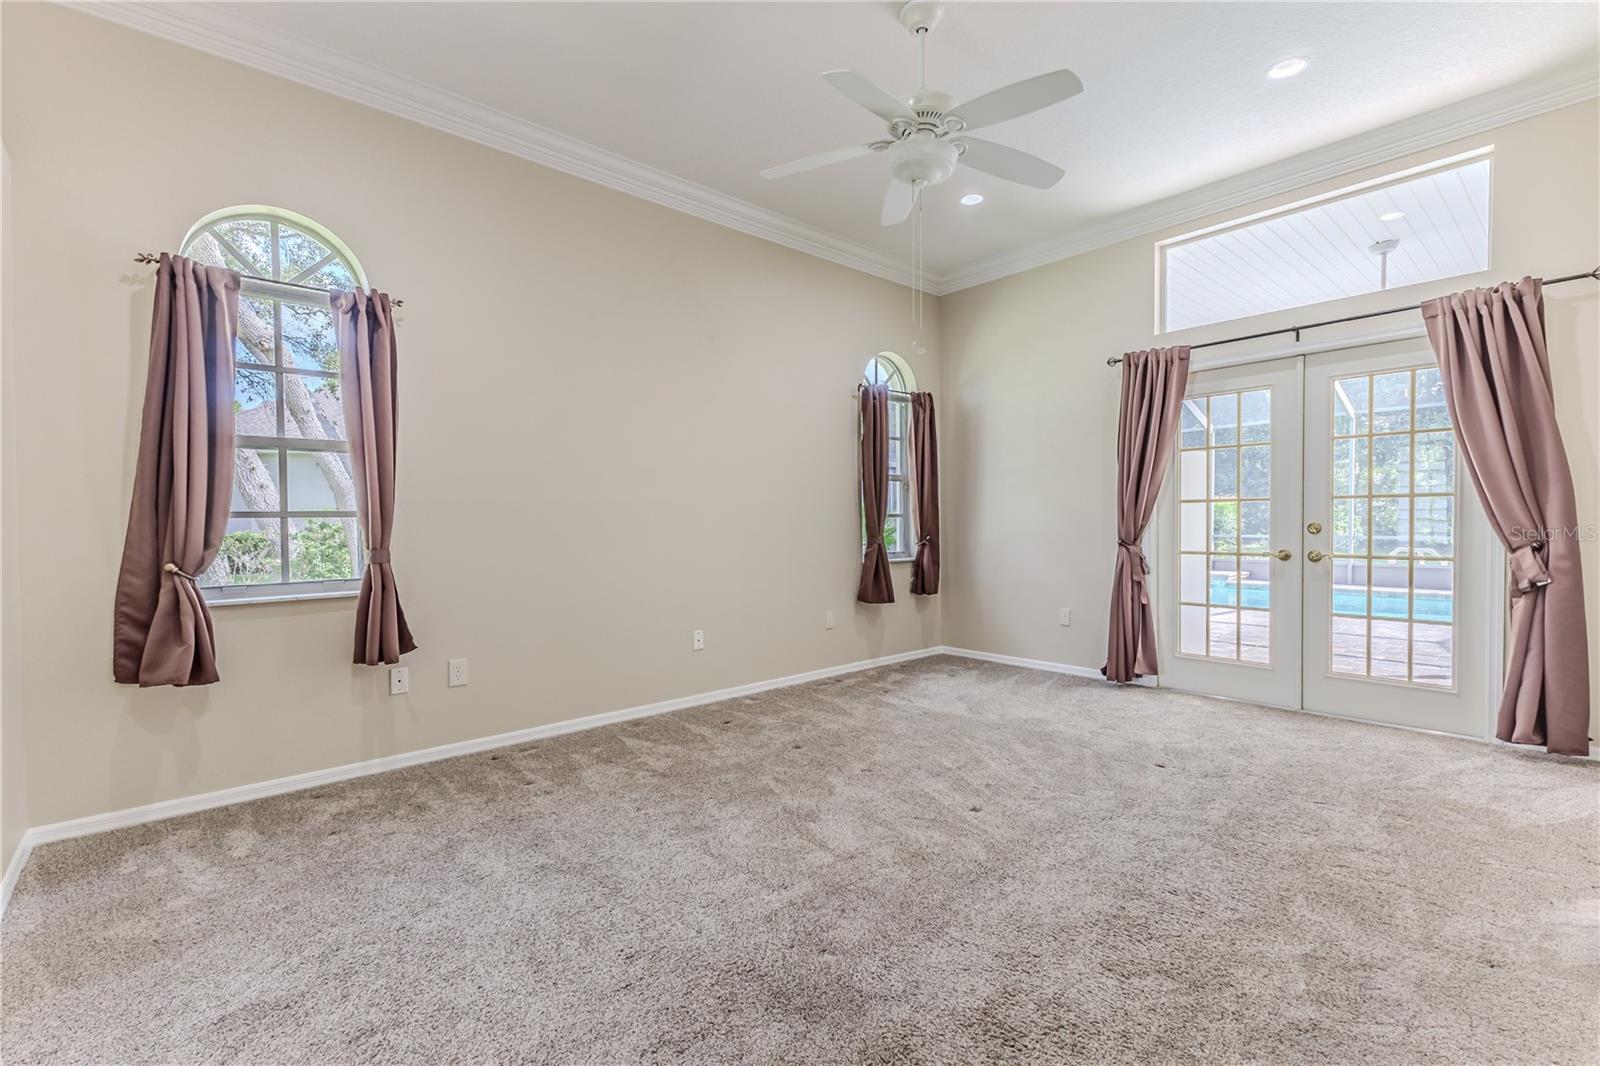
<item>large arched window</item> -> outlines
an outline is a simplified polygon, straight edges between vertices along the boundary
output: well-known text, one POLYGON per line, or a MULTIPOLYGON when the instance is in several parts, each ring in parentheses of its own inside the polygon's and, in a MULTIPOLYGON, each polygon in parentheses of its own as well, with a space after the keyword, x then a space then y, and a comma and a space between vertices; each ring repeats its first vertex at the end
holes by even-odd
MULTIPOLYGON (((884 533, 884 543, 891 560, 907 560, 916 557, 916 543, 911 514, 908 471, 909 460, 910 394, 915 388, 914 379, 908 365, 892 352, 881 352, 869 359, 864 372, 864 381, 870 385, 885 385, 890 389, 889 410, 889 491, 884 533)), ((862 544, 864 552, 866 539, 864 508, 862 514, 862 544)))
POLYGON ((242 275, 238 340, 235 349, 236 473, 228 527, 218 558, 200 580, 208 598, 217 602, 350 592, 357 589, 363 558, 340 391, 339 362, 327 290, 363 287, 365 279, 357 260, 337 237, 308 218, 274 208, 244 207, 215 212, 197 223, 183 243, 181 253, 206 264, 230 267, 242 275))

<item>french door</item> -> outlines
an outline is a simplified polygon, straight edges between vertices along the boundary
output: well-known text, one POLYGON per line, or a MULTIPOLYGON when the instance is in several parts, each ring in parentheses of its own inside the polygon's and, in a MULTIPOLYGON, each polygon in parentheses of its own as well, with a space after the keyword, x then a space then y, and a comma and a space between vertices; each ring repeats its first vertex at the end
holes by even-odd
POLYGON ((1163 686, 1324 713, 1469 735, 1487 735, 1491 720, 1488 700, 1498 649, 1491 596, 1498 590, 1496 560, 1476 497, 1455 459, 1455 442, 1432 354, 1410 342, 1193 373, 1184 403, 1177 450, 1151 536, 1163 686))

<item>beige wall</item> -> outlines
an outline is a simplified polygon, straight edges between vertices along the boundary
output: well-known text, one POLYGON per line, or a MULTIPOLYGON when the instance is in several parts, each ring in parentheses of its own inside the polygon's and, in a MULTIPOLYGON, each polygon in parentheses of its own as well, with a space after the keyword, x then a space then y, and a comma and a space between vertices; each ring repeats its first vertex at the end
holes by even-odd
MULTIPOLYGON (((369 110, 50 5, 4 4, 4 126, 16 196, 16 274, 7 287, 12 363, 15 505, 6 507, 4 537, 21 562, 4 584, 24 623, 5 673, 16 671, 27 736, 27 816, 37 825, 938 644, 941 601, 911 598, 907 566, 895 565, 899 604, 864 608, 853 601, 859 559, 853 389, 873 351, 906 348, 905 289, 369 110), (282 205, 314 217, 350 243, 375 284, 406 300, 400 333, 403 391, 395 568, 421 649, 410 657, 411 695, 390 698, 385 671, 349 666, 353 605, 347 601, 219 608, 216 614, 223 682, 203 690, 136 690, 110 682, 111 605, 129 495, 148 334, 151 269, 130 262, 137 250, 172 250, 199 215, 238 202, 282 205), (447 689, 445 660, 469 657, 471 685, 447 689), (706 650, 690 651, 692 629, 706 630, 706 650)), ((938 338, 912 363, 920 386, 939 390, 938 338)))
MULTIPOLYGON (((8 868, 29 822, 26 800, 26 765, 21 703, 17 696, 19 673, 12 665, 20 627, 13 578, 16 572, 15 541, 5 522, 0 522, 0 870, 8 868)), ((10 356, 15 350, 9 342, 8 292, 12 275, 11 252, 11 169, 8 149, 0 142, 0 516, 13 512, 15 480, 11 466, 14 460, 11 373, 10 356)))
MULTIPOLYGON (((1158 343, 1193 342, 1412 302, 1443 291, 1532 274, 1560 275, 1600 264, 1600 164, 1596 158, 1600 106, 1589 101, 1486 134, 1167 232, 1142 237, 942 298, 941 315, 945 359, 942 419, 945 482, 946 638, 951 645, 1098 668, 1104 660, 1115 521, 1112 508, 1119 376, 1102 362, 1109 355, 1154 345, 1155 240, 1486 144, 1495 144, 1492 269, 1485 274, 1168 335, 1158 343), (1058 626, 1059 607, 1073 608, 1071 629, 1058 626)), ((1580 282, 1547 290, 1547 318, 1559 419, 1574 470, 1582 522, 1600 523, 1600 284, 1580 282)), ((1590 541, 1583 550, 1591 633, 1600 645, 1600 545, 1590 541)), ((1367 332, 1396 326, 1397 318, 1358 326, 1367 332)), ((1600 659, 1592 652, 1591 671, 1600 694, 1600 659)))

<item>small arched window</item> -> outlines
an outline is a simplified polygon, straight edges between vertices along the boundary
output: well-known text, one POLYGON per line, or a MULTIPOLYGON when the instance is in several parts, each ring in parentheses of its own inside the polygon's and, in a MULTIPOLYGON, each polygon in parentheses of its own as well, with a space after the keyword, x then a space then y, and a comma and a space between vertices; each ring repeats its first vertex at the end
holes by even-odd
MULTIPOLYGON (((869 359, 863 376, 867 385, 886 385, 889 390, 889 490, 884 532, 884 543, 891 560, 906 560, 914 558, 916 553, 916 538, 912 523, 908 471, 909 460, 908 443, 910 423, 910 394, 915 388, 914 378, 908 365, 892 352, 881 352, 869 359)), ((862 546, 864 552, 866 540, 865 515, 862 511, 862 546)))
POLYGON ((235 347, 235 479, 228 526, 219 554, 200 582, 208 599, 221 602, 357 592, 364 563, 340 388, 339 359, 327 290, 365 287, 365 277, 354 255, 335 235, 306 217, 274 208, 242 207, 218 211, 197 222, 183 242, 181 253, 205 264, 228 267, 242 274, 238 335, 235 347))

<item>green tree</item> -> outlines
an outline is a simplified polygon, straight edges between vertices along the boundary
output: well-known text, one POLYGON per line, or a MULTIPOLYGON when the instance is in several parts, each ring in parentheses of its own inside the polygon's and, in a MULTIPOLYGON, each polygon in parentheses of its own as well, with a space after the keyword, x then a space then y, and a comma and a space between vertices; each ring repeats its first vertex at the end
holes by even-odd
POLYGON ((253 584, 277 580, 278 560, 272 540, 263 533, 255 531, 236 531, 225 535, 220 546, 218 558, 224 566, 229 584, 253 584))
POLYGON ((294 546, 291 565, 291 580, 306 581, 350 578, 354 570, 345 529, 336 521, 313 519, 307 522, 304 527, 293 531, 292 538, 294 546))

